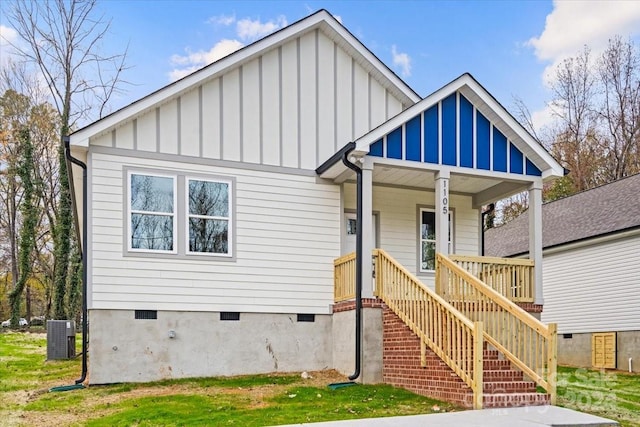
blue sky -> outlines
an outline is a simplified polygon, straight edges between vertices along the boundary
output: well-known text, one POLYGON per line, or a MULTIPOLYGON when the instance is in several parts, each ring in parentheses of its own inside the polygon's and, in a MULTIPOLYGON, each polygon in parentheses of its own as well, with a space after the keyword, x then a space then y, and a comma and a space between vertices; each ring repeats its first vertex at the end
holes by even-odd
MULTIPOLYGON (((124 77, 133 84, 125 94, 114 100, 110 108, 116 109, 158 89, 179 77, 267 34, 323 8, 335 16, 375 54, 421 95, 425 96, 465 72, 470 72, 505 106, 511 110, 514 95, 523 99, 540 125, 548 120, 549 113, 544 106, 551 96, 547 87, 554 65, 568 56, 574 55, 587 43, 596 53, 605 47, 608 38, 616 34, 640 40, 640 2, 629 0, 615 2, 585 1, 333 1, 305 1, 103 0, 97 5, 105 17, 112 19, 112 26, 103 48, 113 53, 129 46, 129 69, 124 77)), ((2 26, 3 37, 11 36, 10 30, 2 26)))

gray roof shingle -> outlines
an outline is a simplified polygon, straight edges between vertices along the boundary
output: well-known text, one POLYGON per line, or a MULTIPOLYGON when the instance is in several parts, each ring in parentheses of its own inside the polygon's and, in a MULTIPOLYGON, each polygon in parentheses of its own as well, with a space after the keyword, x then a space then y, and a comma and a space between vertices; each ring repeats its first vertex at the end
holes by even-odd
MULTIPOLYGON (((543 232, 542 239, 544 248, 551 247, 633 228, 640 227, 640 173, 605 185, 542 205, 542 216, 543 232)), ((514 220, 500 227, 485 231, 485 255, 490 256, 508 257, 528 252, 528 229, 529 225, 528 210, 514 220)))

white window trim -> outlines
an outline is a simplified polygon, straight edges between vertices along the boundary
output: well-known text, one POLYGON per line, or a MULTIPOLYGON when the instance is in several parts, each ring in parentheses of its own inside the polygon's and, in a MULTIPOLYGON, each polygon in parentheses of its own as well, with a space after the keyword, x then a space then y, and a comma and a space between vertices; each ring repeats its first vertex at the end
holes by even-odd
POLYGON ((127 174, 127 223, 126 228, 127 250, 134 253, 169 254, 178 254, 178 237, 177 218, 178 214, 177 197, 177 176, 175 175, 144 171, 129 170, 127 174), (171 214, 173 218, 173 250, 155 250, 132 247, 132 230, 131 226, 132 214, 136 213, 148 215, 161 215, 165 216, 169 214, 168 212, 164 213, 159 213, 133 210, 131 204, 131 175, 147 176, 165 178, 171 178, 173 185, 173 211, 171 214))
MULTIPOLYGON (((418 272, 422 274, 423 273, 431 274, 435 273, 435 270, 425 269, 422 268, 422 261, 423 257, 422 250, 422 242, 425 241, 432 242, 435 244, 436 240, 426 239, 422 239, 422 213, 427 212, 436 213, 435 208, 420 207, 418 212, 418 272)), ((454 234, 454 219, 454 210, 450 208, 448 213, 449 217, 449 242, 448 240, 449 253, 453 253, 454 249, 453 242, 455 241, 454 234)))
POLYGON ((211 261, 215 260, 221 262, 237 262, 235 244, 236 226, 235 222, 236 212, 235 200, 236 178, 232 176, 209 174, 201 174, 197 172, 173 171, 167 172, 163 170, 153 169, 140 166, 123 166, 123 180, 127 185, 123 189, 123 206, 122 219, 123 223, 122 244, 123 256, 127 257, 131 256, 147 258, 191 260, 203 255, 208 256, 211 261), (174 194, 174 204, 173 225, 174 229, 173 242, 174 251, 139 249, 133 249, 131 243, 131 175, 159 176, 157 177, 173 178, 174 194), (228 254, 223 254, 188 252, 188 203, 188 179, 205 181, 222 182, 229 184, 229 203, 228 254))
POLYGON ((230 258, 233 257, 233 207, 233 184, 232 180, 211 177, 207 178, 200 176, 190 176, 186 175, 184 182, 184 193, 185 203, 184 207, 185 213, 185 254, 197 256, 220 257, 230 258), (189 213, 189 181, 199 181, 228 184, 228 217, 195 215, 189 213), (189 220, 191 217, 198 218, 224 220, 228 222, 227 230, 228 236, 227 248, 229 252, 225 253, 201 252, 194 252, 189 250, 189 220))

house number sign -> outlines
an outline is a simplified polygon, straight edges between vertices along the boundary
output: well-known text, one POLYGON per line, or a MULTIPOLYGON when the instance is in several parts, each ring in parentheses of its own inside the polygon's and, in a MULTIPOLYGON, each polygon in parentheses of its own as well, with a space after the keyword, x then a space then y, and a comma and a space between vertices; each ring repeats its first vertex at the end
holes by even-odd
POLYGON ((442 212, 444 214, 448 214, 448 179, 442 179, 442 207, 443 205, 442 212))

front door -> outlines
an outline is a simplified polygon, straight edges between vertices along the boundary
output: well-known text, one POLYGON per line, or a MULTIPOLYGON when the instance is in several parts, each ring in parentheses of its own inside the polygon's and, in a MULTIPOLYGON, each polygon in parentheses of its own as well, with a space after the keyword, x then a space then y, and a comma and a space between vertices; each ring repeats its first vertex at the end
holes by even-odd
MULTIPOLYGON (((342 256, 356 251, 356 227, 357 223, 356 218, 356 213, 350 212, 344 213, 344 223, 342 245, 342 256)), ((377 248, 377 230, 376 226, 377 222, 377 215, 373 214, 372 228, 371 232, 373 237, 373 246, 377 248)))

